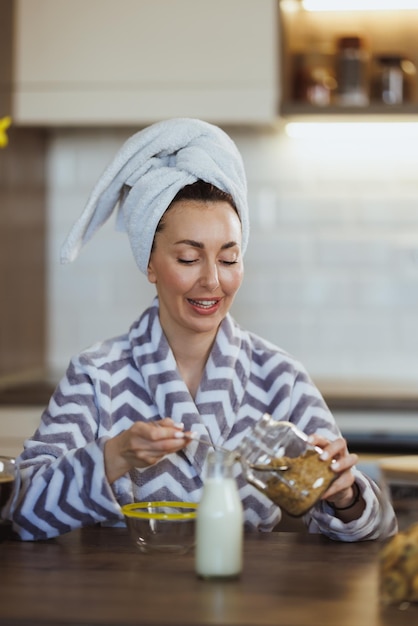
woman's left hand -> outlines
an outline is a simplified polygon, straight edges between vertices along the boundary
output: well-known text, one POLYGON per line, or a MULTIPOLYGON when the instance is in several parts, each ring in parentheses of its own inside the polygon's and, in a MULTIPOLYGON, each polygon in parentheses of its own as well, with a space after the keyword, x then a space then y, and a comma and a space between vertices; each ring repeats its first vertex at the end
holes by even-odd
POLYGON ((364 503, 361 497, 357 506, 349 506, 355 500, 356 492, 353 486, 355 479, 351 469, 358 461, 358 456, 348 451, 346 440, 341 437, 331 441, 317 434, 314 434, 309 437, 309 442, 322 448, 323 452, 321 459, 325 461, 332 459, 331 469, 337 474, 337 477, 320 499, 325 500, 336 507, 336 515, 342 519, 354 519, 360 516, 364 507, 364 503))

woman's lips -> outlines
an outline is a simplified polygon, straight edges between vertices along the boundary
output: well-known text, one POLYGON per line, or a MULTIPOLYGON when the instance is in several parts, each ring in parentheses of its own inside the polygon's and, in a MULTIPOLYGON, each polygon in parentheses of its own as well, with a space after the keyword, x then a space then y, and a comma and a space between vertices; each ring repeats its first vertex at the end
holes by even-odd
POLYGON ((187 300, 192 308, 200 314, 211 314, 216 311, 217 311, 220 305, 221 299, 217 298, 207 299, 194 299, 188 298, 187 300))

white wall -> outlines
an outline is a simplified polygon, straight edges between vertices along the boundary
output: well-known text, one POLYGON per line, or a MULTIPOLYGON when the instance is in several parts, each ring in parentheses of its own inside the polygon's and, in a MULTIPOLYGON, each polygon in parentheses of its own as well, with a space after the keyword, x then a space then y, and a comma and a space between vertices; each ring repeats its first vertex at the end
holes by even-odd
MULTIPOLYGON (((248 173, 252 231, 246 259, 246 277, 232 311, 239 322, 291 352, 301 360, 316 379, 390 381, 417 386, 418 358, 418 139, 368 141, 354 138, 346 141, 289 140, 282 131, 229 130, 242 152, 248 173)), ((81 130, 51 130, 49 161, 49 363, 52 371, 62 373, 71 355, 93 342, 125 331, 131 322, 150 301, 154 292, 134 263, 126 236, 113 230, 113 220, 93 238, 74 263, 68 266, 59 265, 59 249, 68 230, 80 212, 96 180, 121 144, 134 130, 107 129, 81 130)))

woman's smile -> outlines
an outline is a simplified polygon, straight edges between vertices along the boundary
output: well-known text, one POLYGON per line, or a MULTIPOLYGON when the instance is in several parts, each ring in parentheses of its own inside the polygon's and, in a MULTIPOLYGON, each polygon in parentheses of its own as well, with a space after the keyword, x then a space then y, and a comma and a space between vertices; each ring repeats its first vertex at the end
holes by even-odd
POLYGON ((220 298, 207 300, 208 299, 193 299, 187 298, 187 300, 196 312, 200 314, 207 315, 215 313, 219 308, 221 300, 220 298))

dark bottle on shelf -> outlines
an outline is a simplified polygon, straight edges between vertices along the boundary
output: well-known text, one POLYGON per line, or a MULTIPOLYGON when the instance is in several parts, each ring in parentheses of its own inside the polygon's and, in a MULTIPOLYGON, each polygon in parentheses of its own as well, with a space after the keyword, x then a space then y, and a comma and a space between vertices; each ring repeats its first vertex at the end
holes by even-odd
POLYGON ((368 55, 363 40, 358 36, 345 36, 339 38, 337 43, 336 66, 337 87, 336 94, 336 103, 343 106, 366 106, 369 102, 369 95, 367 71, 368 55))

